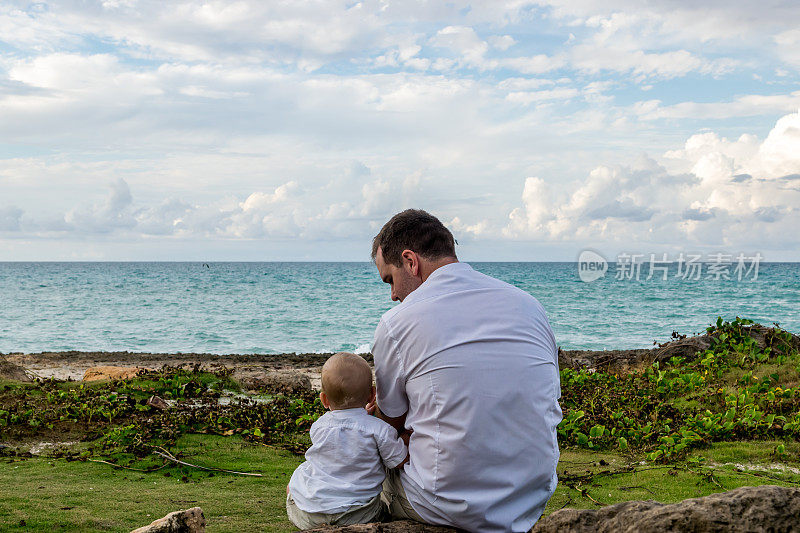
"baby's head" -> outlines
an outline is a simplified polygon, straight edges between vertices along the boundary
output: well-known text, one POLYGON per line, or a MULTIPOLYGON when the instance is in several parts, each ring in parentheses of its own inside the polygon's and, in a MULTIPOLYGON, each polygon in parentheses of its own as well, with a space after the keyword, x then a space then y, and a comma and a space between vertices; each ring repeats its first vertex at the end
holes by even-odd
POLYGON ((322 393, 319 395, 324 406, 332 410, 339 410, 366 406, 374 397, 374 388, 372 384, 372 372, 370 366, 362 357, 351 353, 341 352, 330 357, 325 363, 322 369, 322 393))

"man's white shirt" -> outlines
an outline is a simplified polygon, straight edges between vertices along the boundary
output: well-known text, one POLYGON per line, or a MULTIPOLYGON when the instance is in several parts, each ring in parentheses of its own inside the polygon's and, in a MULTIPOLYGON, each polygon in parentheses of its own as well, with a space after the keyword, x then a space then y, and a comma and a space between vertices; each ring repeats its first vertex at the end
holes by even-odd
POLYGON ((561 420, 559 375, 555 340, 543 308, 534 297, 515 287, 477 272, 465 263, 453 263, 438 268, 400 304, 384 314, 377 328, 372 348, 374 356, 379 409, 390 418, 407 414, 405 426, 413 430, 409 446, 410 459, 400 478, 412 507, 425 520, 434 524, 452 525, 471 531, 528 531, 542 513, 557 484, 556 467, 559 455, 555 428, 561 420))
POLYGON ((398 437, 396 430, 385 422, 368 414, 364 408, 328 411, 312 424, 310 432, 312 445, 305 454, 306 461, 295 470, 289 482, 289 491, 299 509, 309 512, 336 514, 367 503, 380 493, 385 476, 384 464, 387 468, 394 468, 408 456, 406 446, 398 437))

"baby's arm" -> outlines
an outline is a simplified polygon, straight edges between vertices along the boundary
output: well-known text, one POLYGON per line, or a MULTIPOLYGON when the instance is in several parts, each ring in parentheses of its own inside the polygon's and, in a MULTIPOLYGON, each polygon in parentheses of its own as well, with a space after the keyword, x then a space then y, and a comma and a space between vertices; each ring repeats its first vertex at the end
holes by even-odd
POLYGON ((408 449, 402 439, 397 436, 397 431, 387 424, 385 430, 376 436, 376 441, 379 453, 384 464, 388 468, 395 468, 400 466, 407 462, 409 458, 408 449))

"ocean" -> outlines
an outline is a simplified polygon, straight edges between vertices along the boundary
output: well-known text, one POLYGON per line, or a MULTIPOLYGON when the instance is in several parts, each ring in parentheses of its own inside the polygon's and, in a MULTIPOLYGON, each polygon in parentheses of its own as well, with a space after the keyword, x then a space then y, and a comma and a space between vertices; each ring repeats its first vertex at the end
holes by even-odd
MULTIPOLYGON (((56 262, 24 263, 0 263, 0 352, 89 351, 260 353, 367 351, 380 315, 395 305, 372 263, 334 263, 56 262)), ((638 278, 613 263, 604 277, 588 282, 580 280, 577 263, 477 263, 470 263, 475 269, 514 285, 536 297, 545 308, 560 347, 567 349, 645 348, 668 340, 673 330, 685 334, 699 333, 719 315, 728 320, 740 315, 770 326, 774 322, 791 331, 800 333, 800 263, 761 263, 756 277, 754 271, 740 279, 732 269, 723 276, 703 272, 699 279, 687 278, 674 263, 648 280, 645 269, 638 278)))

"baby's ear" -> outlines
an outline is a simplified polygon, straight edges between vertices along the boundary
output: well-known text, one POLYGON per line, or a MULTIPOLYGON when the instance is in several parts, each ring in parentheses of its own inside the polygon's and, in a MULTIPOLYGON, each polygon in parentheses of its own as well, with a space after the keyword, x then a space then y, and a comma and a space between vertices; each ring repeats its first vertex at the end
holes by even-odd
POLYGON ((376 401, 376 388, 373 384, 372 388, 371 399, 369 403, 372 403, 376 401))
POLYGON ((320 392, 320 396, 319 397, 322 404, 325 409, 330 409, 330 405, 327 396, 324 392, 320 392))

